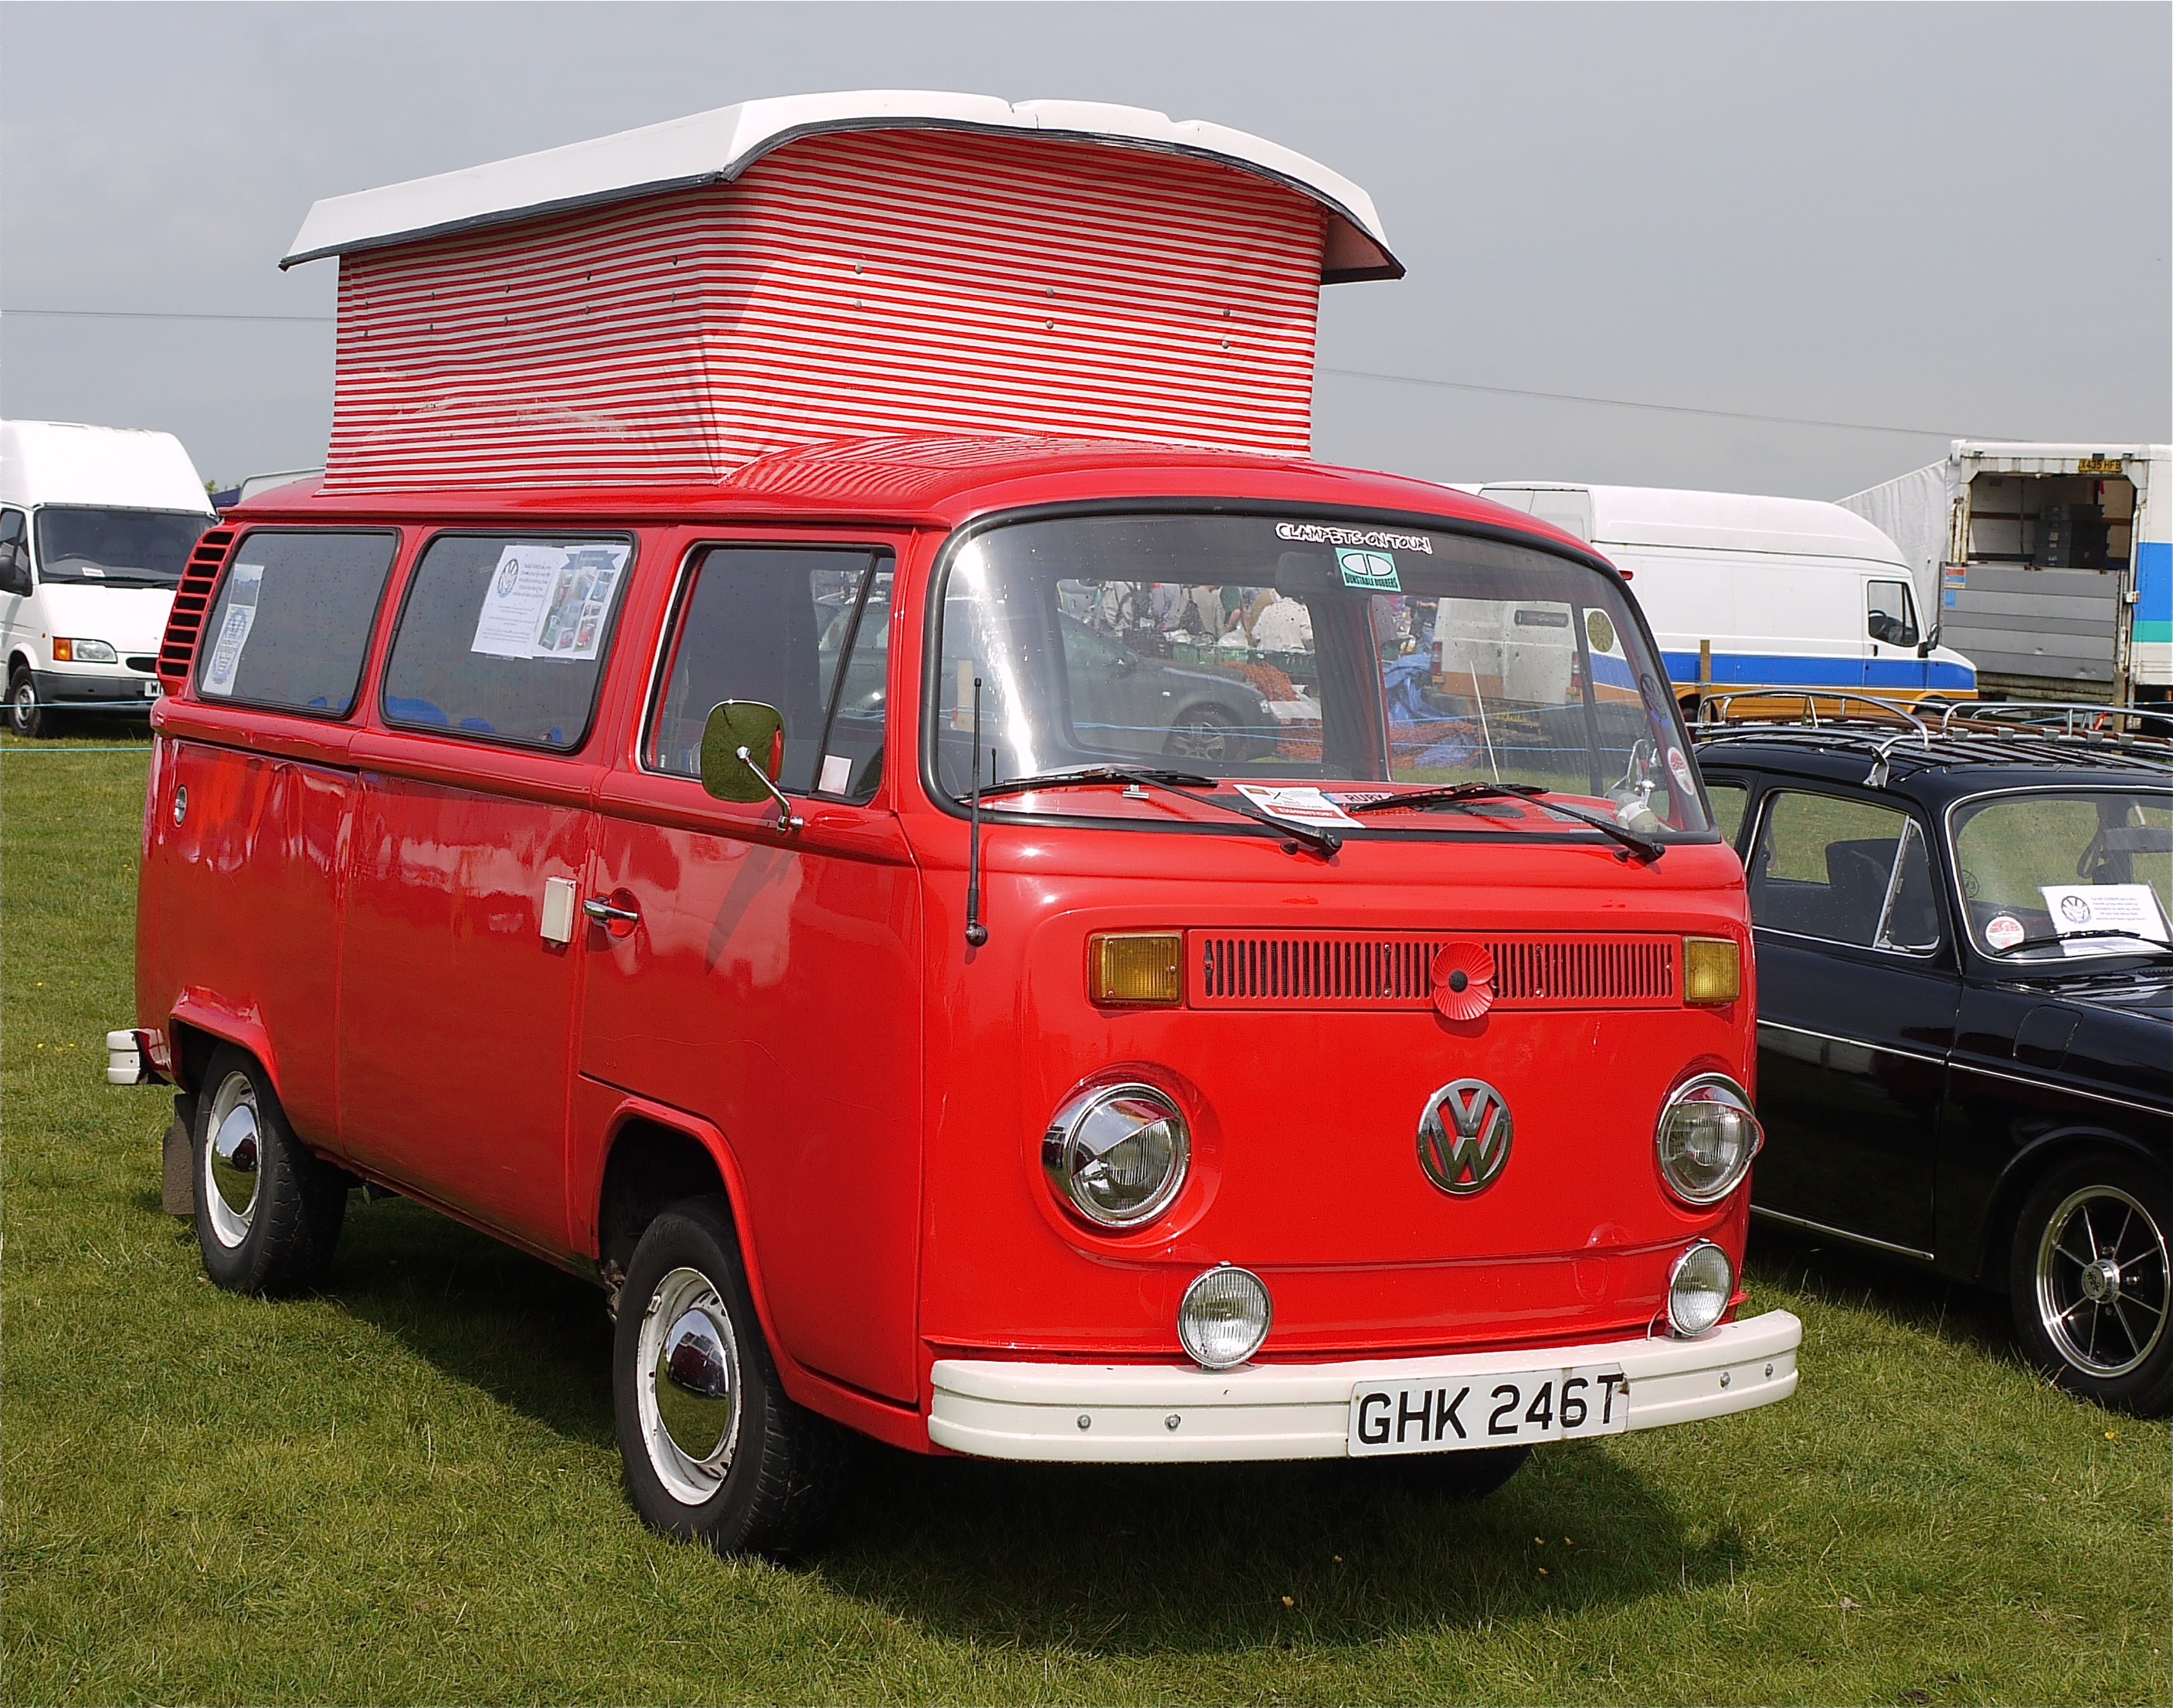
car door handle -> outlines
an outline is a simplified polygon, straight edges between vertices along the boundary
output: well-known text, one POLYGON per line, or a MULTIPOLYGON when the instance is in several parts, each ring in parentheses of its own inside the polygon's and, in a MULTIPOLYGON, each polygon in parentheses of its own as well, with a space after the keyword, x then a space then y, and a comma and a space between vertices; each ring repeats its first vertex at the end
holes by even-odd
POLYGON ((639 923, 640 916, 638 909, 620 907, 607 898, 591 897, 582 901, 582 910, 585 916, 593 921, 607 924, 615 922, 631 924, 639 923))

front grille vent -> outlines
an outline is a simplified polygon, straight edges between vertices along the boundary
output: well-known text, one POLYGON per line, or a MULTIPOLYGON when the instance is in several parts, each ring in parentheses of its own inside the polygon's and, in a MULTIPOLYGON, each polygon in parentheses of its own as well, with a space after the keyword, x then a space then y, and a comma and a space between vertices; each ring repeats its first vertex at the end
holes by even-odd
POLYGON ((1247 934, 1196 930, 1188 934, 1189 996, 1194 1007, 1317 1010, 1421 1009, 1432 1005, 1432 962, 1442 948, 1454 941, 1482 941, 1495 962, 1496 1009, 1642 1008, 1674 1006, 1677 1000, 1677 940, 1665 936, 1606 936, 1565 934, 1367 934, 1326 931, 1247 934))
POLYGON ((174 598, 156 665, 164 692, 173 694, 186 683, 218 574, 237 533, 233 528, 213 528, 202 536, 191 554, 174 598))

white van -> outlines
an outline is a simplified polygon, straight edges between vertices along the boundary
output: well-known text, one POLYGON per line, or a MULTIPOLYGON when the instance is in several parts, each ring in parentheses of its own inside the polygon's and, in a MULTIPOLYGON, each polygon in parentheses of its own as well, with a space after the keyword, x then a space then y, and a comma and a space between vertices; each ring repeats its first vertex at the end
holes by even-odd
POLYGON ((46 422, 0 421, 0 644, 6 656, 8 724, 20 736, 48 733, 53 713, 141 713, 159 691, 154 666, 174 594, 191 550, 217 516, 187 452, 171 434, 46 422))
POLYGON ((1460 488, 1551 523, 1596 547, 1625 574, 1653 628, 1680 695, 1696 693, 1709 649, 1711 682, 1847 688, 1904 698, 1971 698, 1976 693, 1976 671, 1968 658, 1942 645, 1922 617, 1910 568, 1892 541, 1866 520, 1833 503, 1686 490, 1515 481, 1460 488))

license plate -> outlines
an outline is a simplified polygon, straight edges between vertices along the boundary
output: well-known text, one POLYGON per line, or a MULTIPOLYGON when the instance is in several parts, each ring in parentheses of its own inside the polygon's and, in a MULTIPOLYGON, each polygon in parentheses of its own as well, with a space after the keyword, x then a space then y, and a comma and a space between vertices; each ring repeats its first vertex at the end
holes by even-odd
POLYGON ((1426 1452, 1511 1446, 1623 1432, 1629 1423, 1628 1386, 1619 1365, 1502 1373, 1468 1378, 1420 1378, 1359 1384, 1351 1394, 1347 1452, 1353 1456, 1426 1452))
POLYGON ((156 680, 143 683, 143 697, 148 698, 159 698, 161 692, 161 686, 156 680))

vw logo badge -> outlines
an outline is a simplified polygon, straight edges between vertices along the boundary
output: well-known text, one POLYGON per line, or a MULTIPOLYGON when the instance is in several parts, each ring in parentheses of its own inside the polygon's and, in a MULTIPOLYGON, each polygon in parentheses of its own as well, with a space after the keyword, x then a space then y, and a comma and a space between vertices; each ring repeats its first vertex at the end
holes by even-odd
POLYGON ((1469 1196, 1482 1191, 1502 1175, 1509 1156, 1513 1131, 1510 1110, 1502 1094, 1484 1080, 1466 1079, 1446 1086, 1432 1095, 1418 1129, 1417 1150, 1421 1165, 1432 1184, 1452 1196, 1469 1196))

